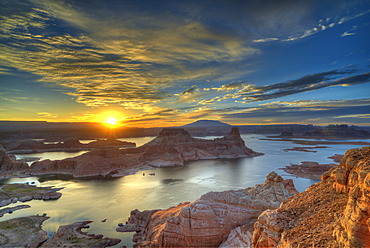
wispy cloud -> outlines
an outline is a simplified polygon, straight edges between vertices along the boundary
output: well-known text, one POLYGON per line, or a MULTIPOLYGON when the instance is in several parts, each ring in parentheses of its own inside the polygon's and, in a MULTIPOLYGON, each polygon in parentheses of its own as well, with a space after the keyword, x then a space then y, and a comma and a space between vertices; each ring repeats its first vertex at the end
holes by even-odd
POLYGON ((355 33, 352 32, 352 33, 348 31, 344 32, 342 35, 341 33, 341 37, 350 36, 357 34, 355 33))

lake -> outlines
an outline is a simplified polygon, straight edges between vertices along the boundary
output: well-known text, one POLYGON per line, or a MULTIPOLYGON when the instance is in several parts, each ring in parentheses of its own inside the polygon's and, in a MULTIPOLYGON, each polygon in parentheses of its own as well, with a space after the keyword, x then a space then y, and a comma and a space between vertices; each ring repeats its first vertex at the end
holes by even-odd
MULTIPOLYGON (((167 208, 186 201, 194 201, 203 194, 210 191, 220 191, 250 187, 264 182, 266 176, 269 172, 274 171, 281 175, 286 179, 291 178, 299 191, 303 191, 317 181, 294 177, 278 169, 293 163, 299 163, 303 161, 315 161, 321 163, 332 163, 333 161, 327 157, 337 154, 344 154, 349 148, 358 148, 363 146, 345 145, 324 145, 329 147, 314 149, 318 153, 293 151, 286 152, 282 149, 297 147, 308 147, 288 142, 264 140, 259 140, 265 135, 248 134, 241 137, 246 141, 246 146, 258 152, 266 153, 264 156, 252 158, 191 161, 184 167, 158 168, 147 171, 141 171, 135 174, 120 178, 108 180, 53 180, 42 177, 4 179, 0 183, 14 183, 34 181, 38 186, 46 186, 65 187, 60 192, 64 194, 60 199, 53 201, 33 201, 8 205, 7 207, 23 204, 30 204, 31 208, 19 210, 0 218, 1 221, 13 218, 37 214, 47 213, 51 218, 43 223, 43 228, 51 236, 59 226, 79 221, 91 220, 90 229, 83 229, 89 233, 102 234, 106 237, 117 238, 124 240, 117 247, 124 245, 132 246, 132 233, 119 233, 115 231, 118 223, 125 223, 131 211, 135 209, 143 210, 150 209, 167 208), (155 172, 155 176, 148 175, 155 172), (107 218, 106 222, 100 221, 107 218)), ((42 157, 42 159, 60 159, 75 156, 80 153, 54 152, 22 155, 24 157, 42 157)), ((137 138, 123 139, 132 142, 136 142, 138 146, 150 141, 154 137, 141 137, 137 138)))

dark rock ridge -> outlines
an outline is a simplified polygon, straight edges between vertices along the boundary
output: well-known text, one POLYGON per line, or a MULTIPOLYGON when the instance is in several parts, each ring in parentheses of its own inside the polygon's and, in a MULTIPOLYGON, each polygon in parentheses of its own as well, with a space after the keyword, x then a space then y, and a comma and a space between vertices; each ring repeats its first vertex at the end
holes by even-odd
POLYGON ((239 190, 233 190, 221 192, 210 192, 202 196, 197 200, 191 203, 189 202, 182 203, 177 206, 162 210, 148 210, 141 212, 138 210, 133 210, 127 224, 122 227, 117 228, 117 231, 131 232, 133 231, 137 232, 134 236, 133 241, 136 242, 136 247, 217 247, 225 242, 224 247, 245 247, 245 243, 243 243, 243 237, 250 237, 253 229, 253 224, 260 213, 267 209, 273 209, 279 207, 280 203, 286 200, 297 192, 294 187, 292 180, 284 180, 274 172, 267 176, 265 183, 248 188, 239 190), (235 240, 235 232, 238 237, 242 236, 240 240, 235 240), (231 234, 231 240, 227 240, 231 234))
POLYGON ((332 168, 336 166, 338 164, 332 164, 334 163, 328 164, 319 164, 318 162, 310 161, 304 161, 300 163, 302 164, 293 164, 289 165, 284 168, 280 168, 290 174, 292 174, 299 177, 307 178, 316 180, 320 180, 322 174, 328 171, 332 168))
POLYGON ((52 161, 48 160, 34 162, 29 169, 22 171, 28 175, 59 174, 67 174, 76 177, 101 176, 123 176, 132 173, 141 169, 146 169, 154 167, 175 166, 184 166, 186 161, 203 159, 234 158, 251 157, 263 155, 246 147, 244 142, 241 137, 237 128, 232 128, 231 132, 222 138, 211 140, 199 139, 191 137, 188 132, 183 129, 177 128, 168 128, 162 130, 156 138, 150 142, 138 148, 129 148, 121 150, 117 148, 100 149, 89 152, 73 158, 52 161))
POLYGON ((314 130, 301 133, 293 135, 293 133, 289 131, 284 130, 280 135, 280 137, 294 137, 292 136, 299 137, 324 138, 370 138, 370 133, 367 131, 353 126, 349 127, 348 125, 344 124, 340 125, 329 125, 325 127, 315 127, 314 130))
POLYGON ((260 215, 255 225, 252 241, 253 247, 357 247, 370 247, 370 147, 365 147, 358 149, 352 149, 346 152, 338 166, 323 174, 322 181, 313 185, 303 192, 294 196, 280 206, 280 208, 273 210, 267 210, 260 215))
POLYGON ((53 143, 50 144, 48 143, 45 144, 43 141, 28 141, 24 142, 17 146, 9 150, 10 153, 23 153, 25 154, 30 153, 34 153, 56 151, 75 151, 95 149, 103 148, 116 147, 134 147, 137 145, 133 142, 121 141, 111 138, 107 139, 102 139, 85 144, 81 143, 78 139, 70 139, 63 142, 53 143))

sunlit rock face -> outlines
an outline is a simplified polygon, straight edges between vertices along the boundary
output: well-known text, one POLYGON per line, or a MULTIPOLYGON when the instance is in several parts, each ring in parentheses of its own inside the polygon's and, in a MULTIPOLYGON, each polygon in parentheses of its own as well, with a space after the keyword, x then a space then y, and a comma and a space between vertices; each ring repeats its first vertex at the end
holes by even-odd
POLYGON ((297 192, 292 184, 292 180, 283 180, 277 173, 272 172, 267 177, 265 183, 250 188, 220 192, 210 192, 202 196, 197 200, 191 203, 187 202, 165 210, 152 210, 141 212, 137 210, 133 210, 126 226, 117 229, 117 231, 135 231, 138 233, 134 237, 137 247, 217 247, 224 242, 223 247, 228 247, 234 243, 227 241, 229 236, 238 233, 243 233, 246 240, 240 239, 238 243, 243 243, 244 248, 246 243, 251 242, 251 234, 253 229, 253 225, 260 213, 267 209, 279 207, 280 203, 286 200, 297 192))
POLYGON ((123 176, 141 169, 146 169, 154 167, 179 166, 184 166, 186 161, 205 159, 232 158, 251 157, 262 155, 261 153, 255 152, 245 146, 244 142, 240 136, 239 129, 233 128, 229 134, 222 138, 211 140, 199 139, 191 137, 188 132, 183 129, 177 128, 167 128, 162 130, 158 136, 150 142, 140 147, 136 148, 121 149, 114 147, 94 150, 76 157, 57 161, 46 160, 33 163, 28 173, 33 175, 48 174, 67 174, 76 177, 101 176, 123 176))
POLYGON ((296 195, 283 204, 279 209, 265 211, 258 217, 253 235, 253 247, 260 247, 370 247, 370 147, 365 147, 360 149, 352 149, 348 151, 342 159, 338 167, 333 168, 322 176, 323 181, 313 185, 304 192, 296 195))

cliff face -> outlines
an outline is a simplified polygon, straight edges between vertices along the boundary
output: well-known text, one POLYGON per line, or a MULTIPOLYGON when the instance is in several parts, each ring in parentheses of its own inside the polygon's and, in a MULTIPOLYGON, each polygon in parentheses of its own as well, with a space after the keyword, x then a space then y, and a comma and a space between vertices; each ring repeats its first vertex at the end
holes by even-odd
POLYGON ((273 210, 268 210, 262 213, 255 224, 255 228, 252 242, 254 247, 370 247, 370 147, 366 147, 359 149, 353 149, 348 151, 342 159, 338 167, 333 168, 322 176, 322 181, 310 187, 304 192, 293 197, 282 205, 279 209, 273 210))
POLYGON ((239 240, 239 244, 245 245, 243 240, 247 240, 251 235, 253 228, 253 224, 260 213, 269 208, 277 208, 281 202, 286 200, 295 193, 297 193, 291 180, 284 180, 274 172, 268 175, 265 183, 250 188, 220 192, 210 192, 202 196, 196 201, 191 203, 187 202, 165 210, 139 211, 133 210, 126 226, 117 228, 117 231, 136 231, 134 238, 137 247, 217 247, 226 240, 222 247, 231 247, 236 243, 226 241, 229 235, 235 235, 237 234, 248 238, 239 240))
POLYGON ((121 150, 117 148, 102 149, 89 152, 74 158, 70 158, 58 161, 52 161, 48 160, 33 163, 29 171, 32 175, 49 174, 69 174, 75 177, 81 177, 103 175, 122 176, 141 168, 147 169, 151 166, 159 167, 170 166, 183 166, 186 161, 204 159, 231 158, 250 157, 257 156, 262 154, 253 151, 245 146, 244 141, 241 139, 238 128, 233 128, 230 134, 222 138, 211 140, 198 139, 191 137, 187 131, 173 128, 175 129, 164 129, 160 132, 159 136, 150 142, 138 148, 130 148, 121 150))
POLYGON ((6 152, 0 143, 0 171, 15 171, 19 170, 28 169, 28 167, 27 163, 18 162, 11 159, 9 155, 6 152))

